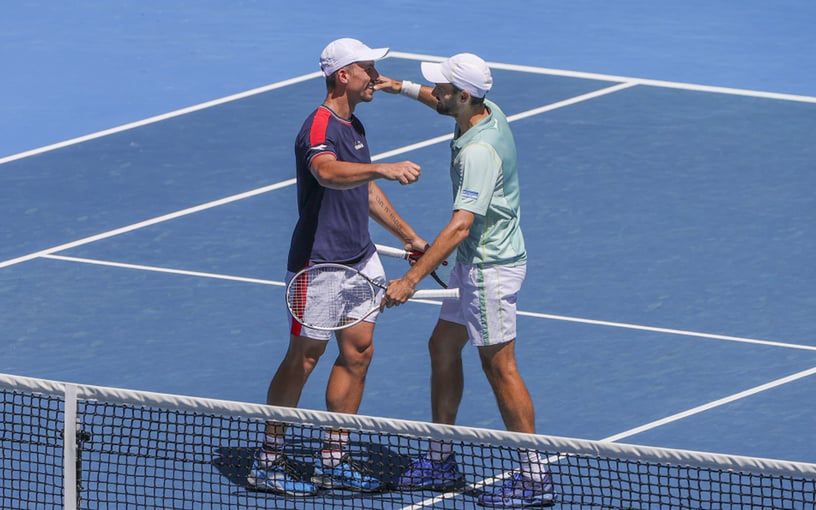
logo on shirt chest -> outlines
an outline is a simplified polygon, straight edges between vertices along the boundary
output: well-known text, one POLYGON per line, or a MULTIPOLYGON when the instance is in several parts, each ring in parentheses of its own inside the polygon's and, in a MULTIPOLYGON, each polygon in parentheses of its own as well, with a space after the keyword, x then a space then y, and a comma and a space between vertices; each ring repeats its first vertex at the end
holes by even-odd
POLYGON ((359 150, 365 147, 365 146, 362 141, 358 140, 357 140, 354 145, 355 150, 359 150))

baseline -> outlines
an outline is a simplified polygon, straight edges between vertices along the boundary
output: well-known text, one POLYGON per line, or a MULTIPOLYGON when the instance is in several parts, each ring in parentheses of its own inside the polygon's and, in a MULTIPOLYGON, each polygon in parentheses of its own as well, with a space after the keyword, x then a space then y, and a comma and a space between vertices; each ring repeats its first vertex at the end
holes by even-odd
MULTIPOLYGON (((816 104, 816 96, 809 96, 763 91, 707 85, 612 75, 521 65, 492 62, 487 62, 491 68, 537 74, 543 74, 557 76, 618 82, 632 82, 636 84, 657 87, 744 96, 770 99, 791 101, 816 104)), ((392 51, 389 55, 410 60, 441 61, 447 57, 392 51)))

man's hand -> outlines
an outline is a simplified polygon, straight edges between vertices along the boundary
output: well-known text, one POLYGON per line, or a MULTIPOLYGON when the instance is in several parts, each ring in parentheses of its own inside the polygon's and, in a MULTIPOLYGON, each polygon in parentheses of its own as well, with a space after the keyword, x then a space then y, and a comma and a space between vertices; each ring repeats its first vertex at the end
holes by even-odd
POLYGON ((410 161, 404 161, 397 163, 385 163, 379 165, 380 173, 384 179, 398 181, 404 185, 410 184, 415 182, 419 179, 421 172, 421 167, 417 164, 410 161))
MULTIPOLYGON (((417 238, 412 240, 404 245, 404 250, 410 252, 414 252, 422 254, 430 248, 430 244, 422 238, 417 238)), ((418 258, 418 257, 409 259, 409 262, 412 266, 418 258)))
POLYGON ((388 286, 384 297, 380 306, 380 310, 403 304, 412 296, 415 291, 415 285, 405 278, 403 278, 391 281, 388 286))
POLYGON ((401 91, 402 87, 402 81, 398 80, 394 80, 385 76, 381 75, 376 79, 374 87, 375 91, 382 91, 393 94, 397 94, 401 91))

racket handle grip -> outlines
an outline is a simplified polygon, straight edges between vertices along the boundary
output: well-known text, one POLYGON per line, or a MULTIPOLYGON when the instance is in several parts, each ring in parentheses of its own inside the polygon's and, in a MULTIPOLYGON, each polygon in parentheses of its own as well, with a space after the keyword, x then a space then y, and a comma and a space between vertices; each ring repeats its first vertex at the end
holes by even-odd
POLYGON ((407 259, 410 257, 410 253, 402 249, 376 244, 375 246, 378 254, 384 256, 403 259, 407 259))
POLYGON ((415 292, 412 296, 414 298, 431 298, 454 299, 459 299, 459 291, 458 287, 453 289, 425 290, 419 290, 415 292))

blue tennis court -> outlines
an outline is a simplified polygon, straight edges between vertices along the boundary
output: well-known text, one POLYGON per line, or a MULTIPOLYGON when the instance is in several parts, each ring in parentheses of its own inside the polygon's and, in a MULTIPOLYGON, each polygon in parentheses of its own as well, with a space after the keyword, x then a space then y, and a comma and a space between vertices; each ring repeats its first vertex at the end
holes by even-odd
MULTIPOLYGON (((511 119, 519 153, 523 228, 529 256, 528 273, 519 303, 517 354, 536 406, 537 430, 544 434, 815 463, 816 327, 814 323, 816 184, 816 97, 745 91, 548 69, 520 59, 495 65, 492 98, 511 119)), ((98 385, 261 403, 270 378, 287 346, 287 319, 281 282, 296 211, 292 143, 302 121, 324 96, 324 83, 314 74, 290 74, 262 91, 30 155, 0 154, 3 223, 0 250, 0 306, 3 312, 0 372, 98 385)), ((433 238, 450 217, 449 142, 435 139, 452 132, 453 122, 404 97, 381 94, 358 108, 375 159, 414 161, 422 166, 422 178, 414 186, 380 183, 401 214, 426 238, 433 238)), ((369 373, 361 414, 426 421, 430 419, 427 342, 439 305, 414 303, 386 312, 377 323, 375 359, 369 373)), ((475 352, 466 348, 466 386, 458 423, 502 430, 501 418, 475 352)), ((384 75, 420 81, 419 56, 398 52, 377 65, 384 75)), ((325 384, 334 354, 329 350, 306 387, 300 405, 322 410, 325 384)), ((374 242, 394 245, 388 234, 372 222, 374 242)), ((400 276, 405 263, 384 259, 389 276, 400 276)))

